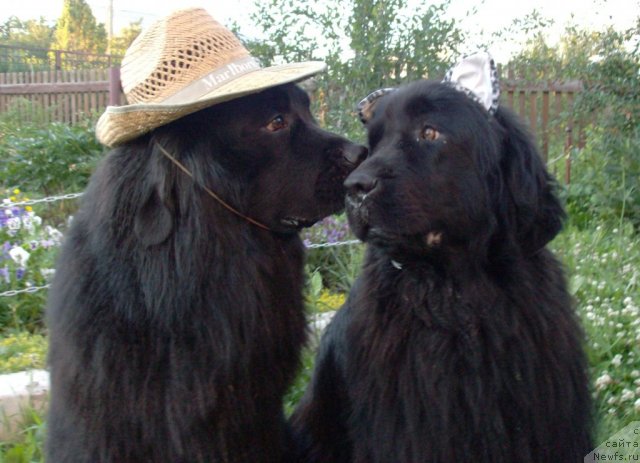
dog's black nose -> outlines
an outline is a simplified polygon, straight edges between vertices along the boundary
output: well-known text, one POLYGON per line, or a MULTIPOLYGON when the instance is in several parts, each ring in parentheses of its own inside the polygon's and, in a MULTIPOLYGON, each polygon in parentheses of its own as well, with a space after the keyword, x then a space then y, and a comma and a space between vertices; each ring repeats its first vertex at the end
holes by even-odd
POLYGON ((360 197, 361 200, 376 187, 378 183, 377 178, 363 171, 356 170, 349 175, 345 181, 344 184, 348 194, 353 197, 360 197))
POLYGON ((357 167, 368 155, 368 150, 365 146, 354 144, 348 144, 342 151, 343 157, 347 162, 357 167))

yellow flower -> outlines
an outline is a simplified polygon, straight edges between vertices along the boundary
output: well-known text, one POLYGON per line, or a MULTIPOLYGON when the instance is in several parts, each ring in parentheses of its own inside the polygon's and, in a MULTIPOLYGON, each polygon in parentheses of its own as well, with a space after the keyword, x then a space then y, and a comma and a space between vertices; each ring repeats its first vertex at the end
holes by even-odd
POLYGON ((15 195, 19 195, 20 194, 20 190, 16 188, 16 189, 13 190, 13 194, 15 195))
POLYGON ((346 295, 339 293, 333 293, 325 289, 322 291, 320 296, 318 300, 318 306, 321 311, 332 310, 336 310, 340 308, 344 303, 346 299, 346 295))
POLYGON ((34 209, 30 206, 26 206, 25 209, 28 212, 32 212, 33 210, 34 209))
POLYGON ((9 198, 10 202, 14 202, 16 201, 16 197, 14 196, 12 196, 9 198))

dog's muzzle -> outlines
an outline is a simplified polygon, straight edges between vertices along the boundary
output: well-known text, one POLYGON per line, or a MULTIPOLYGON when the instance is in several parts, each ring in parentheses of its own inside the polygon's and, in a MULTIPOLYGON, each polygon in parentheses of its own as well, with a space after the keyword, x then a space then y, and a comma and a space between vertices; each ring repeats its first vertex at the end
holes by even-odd
POLYGON ((344 185, 346 190, 345 207, 351 228, 355 235, 360 239, 365 240, 369 230, 371 197, 379 186, 378 179, 361 169, 357 169, 346 178, 344 185))

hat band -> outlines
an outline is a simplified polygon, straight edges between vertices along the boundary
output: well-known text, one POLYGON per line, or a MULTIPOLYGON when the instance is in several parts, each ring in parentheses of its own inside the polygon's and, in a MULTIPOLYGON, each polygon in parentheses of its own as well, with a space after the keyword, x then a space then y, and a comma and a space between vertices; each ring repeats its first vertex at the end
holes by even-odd
POLYGON ((165 104, 181 104, 194 101, 215 89, 243 75, 254 71, 260 69, 260 65, 257 59, 249 56, 244 58, 232 61, 225 65, 206 75, 185 87, 160 103, 165 104))

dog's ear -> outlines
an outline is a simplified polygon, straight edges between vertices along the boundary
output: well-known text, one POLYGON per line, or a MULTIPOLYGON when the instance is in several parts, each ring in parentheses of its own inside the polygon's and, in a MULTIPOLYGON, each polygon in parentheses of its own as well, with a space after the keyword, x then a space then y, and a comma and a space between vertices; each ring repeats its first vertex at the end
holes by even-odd
POLYGON ((174 213, 174 202, 171 196, 172 185, 169 164, 165 158, 159 151, 156 143, 152 143, 151 147, 148 151, 149 158, 146 175, 141 186, 141 201, 135 215, 134 224, 134 232, 138 239, 147 247, 159 244, 165 241, 173 231, 174 213))
POLYGON ((506 186, 504 193, 507 197, 507 221, 515 239, 526 254, 532 254, 541 249, 560 232, 565 215, 563 208, 556 194, 557 184, 547 170, 538 152, 534 141, 528 130, 523 127, 515 114, 501 107, 494 116, 496 120, 502 127, 502 143, 501 164, 502 176, 506 186))
POLYGON ((362 123, 365 125, 369 122, 375 113, 375 109, 378 103, 383 96, 394 91, 396 88, 382 88, 373 92, 368 95, 358 103, 357 108, 359 117, 362 123))

